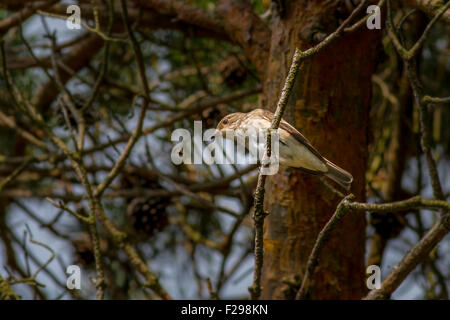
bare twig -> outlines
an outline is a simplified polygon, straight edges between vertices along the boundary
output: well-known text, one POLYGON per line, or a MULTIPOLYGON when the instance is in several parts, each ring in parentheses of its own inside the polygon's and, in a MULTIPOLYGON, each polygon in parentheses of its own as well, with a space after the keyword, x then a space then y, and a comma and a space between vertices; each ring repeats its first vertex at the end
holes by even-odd
POLYGON ((432 19, 425 29, 418 41, 409 49, 404 48, 399 39, 394 26, 392 16, 390 1, 387 1, 388 13, 387 12, 388 17, 387 20, 388 34, 394 46, 401 57, 406 61, 408 61, 414 58, 422 47, 433 26, 442 16, 447 10, 450 6, 450 1, 447 2, 432 19))
MULTIPOLYGON (((420 10, 424 12, 429 16, 432 17, 439 13, 439 12, 443 5, 443 1, 441 0, 401 0, 411 6, 420 10)), ((442 18, 445 22, 450 23, 450 12, 445 13, 442 18)))
POLYGON ((42 247, 48 250, 51 254, 51 255, 47 260, 45 263, 38 267, 31 277, 31 278, 36 279, 37 275, 51 263, 55 256, 55 253, 53 249, 49 246, 48 245, 38 241, 34 239, 31 230, 27 224, 26 226, 29 236, 29 241, 32 243, 42 247))
POLYGON ((12 181, 25 170, 30 163, 30 161, 28 160, 21 165, 17 168, 8 176, 0 182, 0 194, 6 185, 12 181))
MULTIPOLYGON (((419 208, 434 209, 450 209, 450 203, 442 200, 433 200, 423 199, 419 196, 414 197, 406 200, 380 204, 361 203, 353 202, 354 196, 348 194, 339 204, 334 214, 320 232, 308 259, 306 266, 306 271, 303 277, 301 286, 296 295, 296 299, 306 299, 319 258, 321 252, 331 232, 336 226, 339 221, 350 211, 357 212, 381 212, 388 213, 411 210, 419 208)), ((439 230, 430 235, 431 241, 425 241, 426 245, 430 245, 430 242, 436 241, 438 236, 441 236, 446 222, 448 230, 448 218, 442 220, 443 227, 433 229, 439 230)), ((405 277, 400 280, 401 276, 395 276, 394 279, 398 285, 405 277)), ((382 292, 377 294, 378 297, 385 296, 388 289, 382 292)), ((394 287, 391 283, 389 288, 394 287)), ((402 276, 407 276, 403 274, 402 276)))
POLYGON ((84 216, 78 213, 70 208, 65 204, 62 202, 61 201, 57 202, 49 197, 46 197, 47 201, 49 202, 54 206, 68 212, 70 214, 84 223, 89 224, 91 223, 91 221, 88 216, 84 216))
POLYGON ((210 294, 211 299, 214 300, 218 300, 218 297, 216 292, 214 291, 212 283, 209 277, 207 278, 206 279, 208 290, 210 294))
POLYGON ((342 200, 337 207, 336 211, 319 234, 312 250, 308 259, 306 266, 306 271, 302 279, 301 286, 297 293, 295 298, 298 300, 303 300, 306 296, 310 287, 310 286, 315 269, 318 263, 319 256, 332 230, 341 219, 346 215, 349 210, 348 203, 355 198, 353 195, 349 195, 342 200))
POLYGON ((3 124, 14 130, 25 139, 34 144, 43 150, 48 152, 49 150, 48 148, 43 141, 40 140, 31 133, 26 130, 17 124, 13 117, 8 117, 7 115, 0 111, 0 124, 3 124))
MULTIPOLYGON (((350 27, 345 28, 344 30, 346 33, 350 33, 355 31, 358 29, 367 22, 368 19, 377 13, 376 11, 375 11, 371 13, 362 18, 357 22, 355 23, 350 27)), ((386 1, 387 0, 380 0, 377 5, 379 8, 383 7, 386 1)))
POLYGON ((441 104, 450 103, 450 97, 433 97, 428 95, 424 95, 422 99, 422 103, 429 104, 427 103, 441 104))
MULTIPOLYGON (((99 36, 99 37, 105 41, 123 42, 127 43, 127 40, 120 38, 115 38, 105 34, 97 27, 93 28, 83 21, 80 21, 81 26, 90 32, 91 32, 99 36)), ((65 20, 67 19, 67 16, 41 10, 37 10, 37 13, 43 16, 65 20)))
POLYGON ((390 298, 390 296, 398 287, 403 281, 415 268, 420 262, 424 261, 431 251, 443 238, 450 230, 450 216, 448 213, 440 217, 439 222, 434 225, 428 232, 402 259, 393 269, 393 270, 382 283, 380 289, 375 289, 369 292, 369 293, 364 299, 369 300, 390 298))

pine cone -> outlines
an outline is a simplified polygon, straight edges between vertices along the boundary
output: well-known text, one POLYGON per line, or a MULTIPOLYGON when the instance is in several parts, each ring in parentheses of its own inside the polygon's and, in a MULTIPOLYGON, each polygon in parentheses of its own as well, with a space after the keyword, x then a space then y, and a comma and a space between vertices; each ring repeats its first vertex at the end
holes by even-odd
POLYGON ((141 235, 146 235, 149 237, 153 236, 155 232, 163 230, 168 225, 168 218, 166 209, 170 202, 170 198, 166 197, 153 197, 151 198, 136 198, 128 205, 127 214, 134 230, 141 235))
MULTIPOLYGON (((166 209, 171 203, 170 197, 149 197, 147 198, 139 197, 137 198, 127 200, 128 205, 127 210, 128 222, 135 232, 139 235, 145 235, 147 238, 153 236, 157 231, 161 231, 168 223, 168 219, 166 209)), ((156 177, 151 177, 140 174, 137 172, 130 172, 122 176, 121 183, 122 187, 128 189, 137 187, 149 190, 161 190, 163 188, 156 177)))

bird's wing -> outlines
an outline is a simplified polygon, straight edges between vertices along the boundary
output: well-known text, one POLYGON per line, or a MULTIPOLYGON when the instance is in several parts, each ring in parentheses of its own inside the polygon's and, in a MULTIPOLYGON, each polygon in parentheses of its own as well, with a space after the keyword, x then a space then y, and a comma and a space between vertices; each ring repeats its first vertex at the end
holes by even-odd
MULTIPOLYGON (((292 135, 295 139, 306 147, 316 156, 320 159, 325 162, 324 158, 322 156, 310 143, 300 132, 287 122, 283 119, 282 119, 279 127, 284 130, 285 130, 292 135)), ((268 120, 268 121, 272 122, 273 117, 273 113, 267 110, 261 109, 261 116, 268 120)))

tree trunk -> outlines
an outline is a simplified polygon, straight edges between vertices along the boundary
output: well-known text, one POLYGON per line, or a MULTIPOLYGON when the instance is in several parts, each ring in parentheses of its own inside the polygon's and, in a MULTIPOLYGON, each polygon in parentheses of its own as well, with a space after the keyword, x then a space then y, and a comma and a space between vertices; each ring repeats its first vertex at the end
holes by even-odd
MULTIPOLYGON (((365 201, 365 177, 368 141, 368 119, 371 100, 371 76, 376 66, 377 47, 380 41, 380 30, 369 30, 363 25, 359 31, 341 38, 321 53, 304 63, 299 72, 284 118, 302 132, 323 156, 352 173, 354 180, 351 191, 359 201, 365 201)), ((265 221, 264 238, 263 299, 278 299, 293 298, 296 292, 285 281, 301 279, 309 255, 318 234, 333 213, 340 199, 335 196, 317 177, 289 169, 269 178, 266 187, 265 206, 270 214, 265 221)), ((266 78, 264 83, 265 103, 273 112, 287 73, 295 47, 307 49, 335 30, 350 12, 336 6, 338 1, 318 1, 286 1, 285 13, 273 14, 271 48, 266 78)), ((365 215, 360 213, 350 213, 336 227, 322 252, 310 290, 310 299, 360 299, 366 291, 366 282, 364 258, 365 248, 365 215)))

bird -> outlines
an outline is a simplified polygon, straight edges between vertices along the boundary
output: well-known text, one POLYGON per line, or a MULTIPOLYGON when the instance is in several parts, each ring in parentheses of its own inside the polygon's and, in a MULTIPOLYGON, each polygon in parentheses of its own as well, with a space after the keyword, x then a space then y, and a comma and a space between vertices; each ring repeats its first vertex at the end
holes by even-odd
MULTIPOLYGON (((277 132, 279 137, 279 163, 281 167, 295 168, 313 175, 324 176, 334 181, 347 190, 350 189, 353 178, 351 174, 330 161, 321 155, 299 131, 282 118, 277 132)), ((252 130, 266 130, 270 128, 274 114, 268 110, 259 108, 247 113, 236 112, 223 117, 216 128, 221 136, 226 138, 231 136, 227 132, 232 132, 238 134, 243 131, 252 130)))

